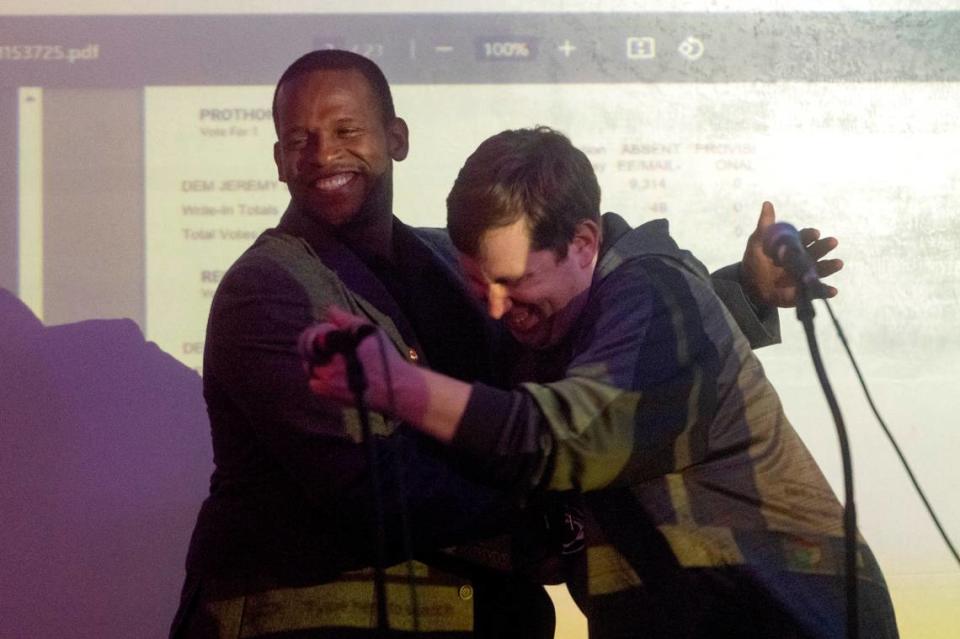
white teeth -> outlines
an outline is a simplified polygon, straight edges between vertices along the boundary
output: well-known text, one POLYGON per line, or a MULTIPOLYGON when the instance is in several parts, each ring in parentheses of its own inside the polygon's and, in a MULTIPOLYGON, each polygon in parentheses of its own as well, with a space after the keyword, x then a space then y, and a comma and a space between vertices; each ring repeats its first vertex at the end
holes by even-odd
POLYGON ((343 186, 349 182, 353 178, 353 173, 343 173, 332 176, 319 179, 315 182, 315 188, 322 190, 334 190, 343 186))
POLYGON ((515 327, 522 328, 527 321, 529 316, 528 312, 524 310, 519 309, 510 313, 508 318, 508 322, 515 327))

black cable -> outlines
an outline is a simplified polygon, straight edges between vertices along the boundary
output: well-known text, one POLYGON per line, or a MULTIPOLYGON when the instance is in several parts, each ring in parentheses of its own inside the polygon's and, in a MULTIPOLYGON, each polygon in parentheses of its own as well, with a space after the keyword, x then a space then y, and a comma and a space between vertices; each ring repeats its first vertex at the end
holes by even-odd
MULTIPOLYGON (((313 365, 325 365, 337 352, 343 355, 346 365, 347 384, 357 409, 366 453, 373 499, 375 538, 374 571, 374 589, 376 601, 378 635, 385 638, 389 632, 389 624, 385 577, 386 551, 385 513, 376 440, 373 435, 365 395, 368 385, 363 366, 357 355, 357 348, 366 337, 376 334, 387 387, 389 414, 395 413, 394 390, 383 335, 373 324, 362 324, 354 330, 331 331, 327 334, 322 345, 317 344, 317 333, 310 329, 301 335, 299 348, 303 357, 313 365)), ((404 475, 406 456, 403 437, 396 440, 396 480, 403 552, 406 559, 413 631, 415 635, 419 635, 419 608, 417 598, 411 529, 407 505, 404 475)))
POLYGON ((387 611, 386 591, 384 567, 385 561, 385 544, 384 513, 377 459, 376 442, 372 434, 369 417, 369 413, 364 396, 367 384, 362 365, 356 353, 356 343, 353 348, 345 349, 344 355, 346 362, 348 386, 354 397, 359 416, 362 436, 367 454, 374 503, 375 535, 374 587, 376 602, 378 634, 385 638, 389 630, 387 611))
POLYGON ((879 412, 868 389, 864 378, 852 352, 838 320, 826 299, 824 301, 841 342, 848 356, 871 409, 888 440, 892 446, 906 472, 914 488, 922 501, 939 533, 956 561, 960 566, 960 556, 945 531, 918 482, 903 453, 879 412))
MULTIPOLYGON (((406 448, 404 439, 400 437, 398 441, 397 460, 397 485, 400 514, 400 522, 404 557, 407 567, 407 577, 412 615, 412 629, 415 637, 420 634, 419 616, 419 607, 413 553, 412 534, 406 498, 405 473, 406 448)), ((388 414, 395 414, 396 410, 395 397, 391 371, 388 362, 385 339, 382 332, 376 332, 387 391, 388 414)))
POLYGON ((846 431, 841 412, 824 367, 815 335, 813 320, 815 313, 806 287, 800 287, 797 306, 797 316, 804 328, 815 369, 835 422, 839 441, 843 468, 845 498, 843 524, 844 531, 847 634, 848 639, 859 639, 859 627, 857 557, 856 511, 854 497, 852 463, 846 431))

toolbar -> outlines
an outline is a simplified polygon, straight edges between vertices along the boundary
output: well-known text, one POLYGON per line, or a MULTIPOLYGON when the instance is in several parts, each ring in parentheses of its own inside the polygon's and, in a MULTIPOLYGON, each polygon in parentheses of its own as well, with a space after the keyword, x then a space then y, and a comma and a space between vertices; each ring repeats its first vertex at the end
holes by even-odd
POLYGON ((375 59, 393 83, 540 83, 854 81, 960 81, 960 11, 952 12, 633 13, 449 14, 110 16, 5 17, 0 25, 0 76, 4 85, 150 85, 206 83, 272 84, 286 65, 305 51, 320 48, 345 48, 375 59))

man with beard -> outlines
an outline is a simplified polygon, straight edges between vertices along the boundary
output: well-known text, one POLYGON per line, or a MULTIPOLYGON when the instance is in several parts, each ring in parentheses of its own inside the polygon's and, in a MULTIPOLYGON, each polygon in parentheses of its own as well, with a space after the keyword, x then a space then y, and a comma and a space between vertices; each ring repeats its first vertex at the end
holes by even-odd
MULTIPOLYGON (((663 219, 632 229, 615 213, 600 214, 600 189, 588 158, 563 135, 546 128, 506 131, 488 139, 467 159, 448 198, 448 229, 475 297, 529 350, 516 369, 517 385, 506 391, 478 382, 468 384, 404 362, 394 353, 383 362, 374 339, 362 339, 358 350, 369 377, 369 402, 475 459, 492 485, 533 495, 545 490, 579 497, 586 523, 585 549, 569 558, 565 580, 588 619, 591 638, 709 639, 747 637, 841 639, 846 635, 843 565, 843 510, 813 459, 786 418, 778 398, 741 331, 714 292, 705 268, 671 239, 663 219)), ((894 614, 881 571, 865 542, 859 539, 860 636, 885 639, 897 637, 894 614)), ((341 357, 313 367, 312 390, 347 404, 341 357)), ((356 330, 363 320, 334 309, 331 324, 315 334, 322 345, 329 329, 356 330)))
MULTIPOLYGON (((297 336, 331 303, 341 304, 385 329, 410 360, 423 359, 454 376, 493 381, 489 326, 470 304, 460 282, 429 242, 392 217, 392 162, 407 155, 407 125, 395 115, 388 85, 377 67, 367 59, 347 52, 321 51, 305 55, 288 68, 276 86, 274 112, 278 138, 274 152, 280 180, 288 185, 292 202, 277 227, 265 232, 226 272, 212 302, 204 355, 204 393, 210 417, 216 468, 191 541, 181 605, 170 634, 177 637, 253 637, 283 632, 285 636, 335 637, 378 636, 372 571, 360 569, 375 562, 376 530, 371 483, 357 414, 311 396, 297 349, 297 336)), ((497 532, 513 506, 498 493, 466 481, 397 428, 399 424, 374 413, 370 423, 377 440, 389 563, 398 563, 404 554, 404 515, 415 548, 435 548, 497 532)), ((439 637, 553 636, 553 608, 543 588, 491 571, 471 569, 465 578, 455 559, 448 570, 417 563, 409 577, 402 568, 386 575, 390 626, 439 637), (418 600, 411 601, 411 580, 418 600)))
POLYGON ((403 559, 407 529, 415 552, 429 563, 415 563, 409 576, 402 567, 386 571, 389 627, 435 637, 550 637, 553 631, 553 609, 543 589, 509 575, 509 554, 496 545, 471 545, 457 553, 424 555, 427 551, 507 531, 517 514, 512 498, 455 474, 443 456, 379 413, 371 414, 382 494, 374 495, 357 413, 312 395, 297 347, 298 336, 334 303, 381 327, 403 357, 460 379, 498 384, 498 333, 472 302, 452 267, 452 252, 443 233, 411 230, 392 215, 392 162, 403 160, 408 151, 408 128, 395 114, 389 87, 377 66, 362 56, 340 51, 316 51, 294 62, 279 80, 273 101, 278 140, 274 150, 279 179, 287 184, 292 200, 277 228, 266 231, 226 272, 212 302, 204 353, 204 392, 210 417, 216 468, 188 551, 186 583, 171 635, 179 637, 253 637, 264 636, 357 637, 377 634, 372 572, 378 528, 371 504, 382 498, 386 555, 391 565, 403 559), (482 563, 463 564, 462 555, 482 563))

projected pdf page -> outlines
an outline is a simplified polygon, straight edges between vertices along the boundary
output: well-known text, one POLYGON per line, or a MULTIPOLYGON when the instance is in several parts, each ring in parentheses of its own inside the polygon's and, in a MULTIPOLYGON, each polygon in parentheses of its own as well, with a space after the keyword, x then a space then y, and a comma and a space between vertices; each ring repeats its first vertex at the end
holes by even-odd
POLYGON ((145 214, 146 330, 148 337, 186 364, 200 369, 206 318, 213 293, 225 269, 266 228, 276 225, 287 203, 286 186, 277 180, 271 150, 275 139, 270 108, 271 87, 148 87, 145 92, 145 214))

